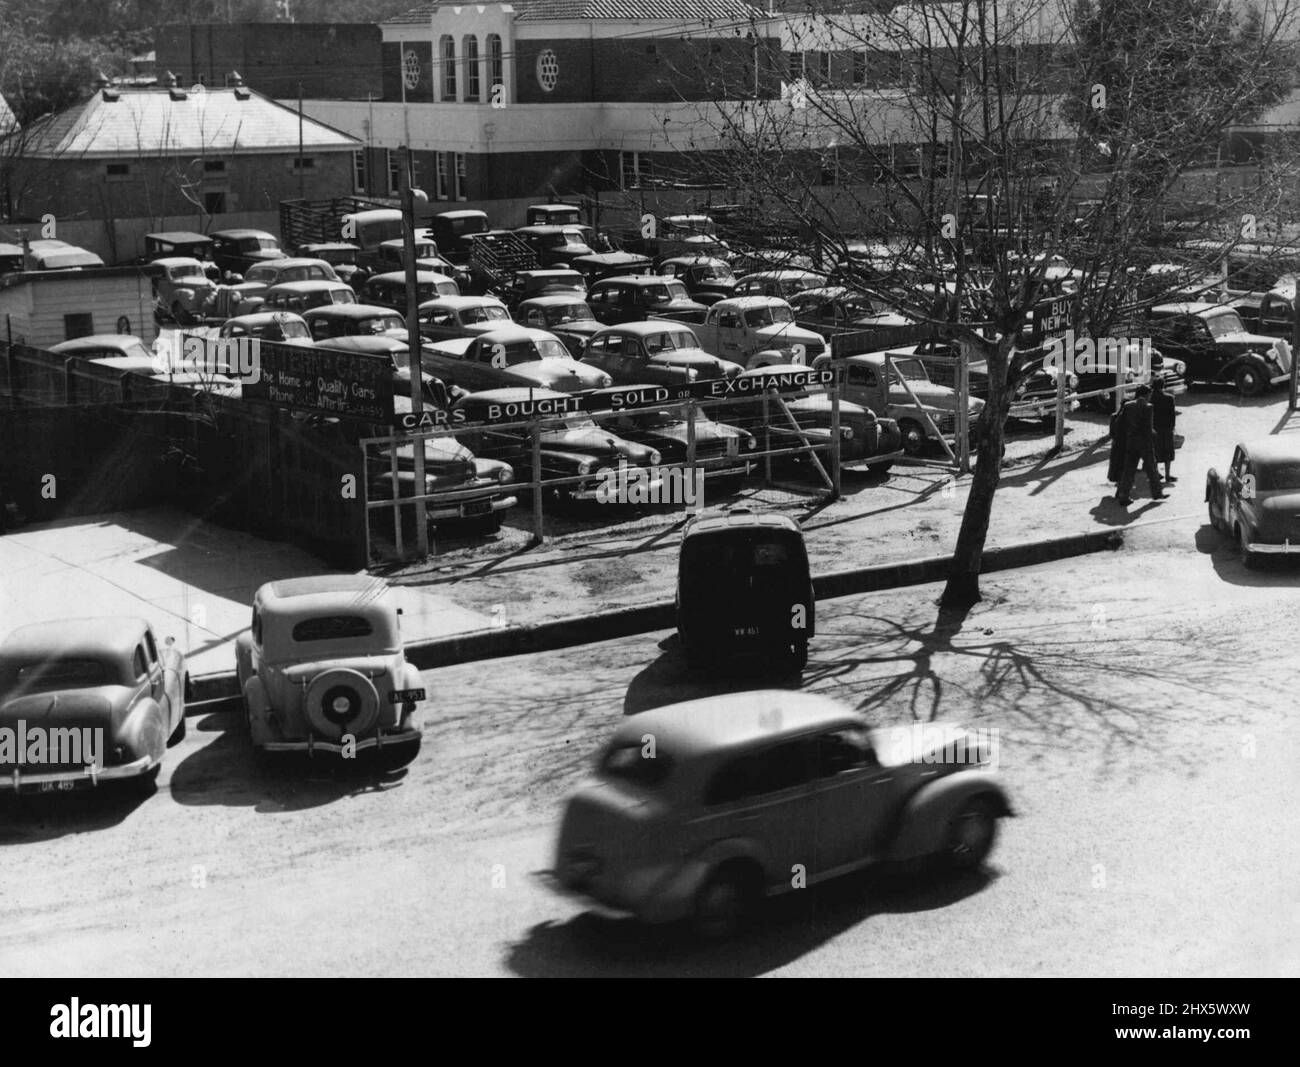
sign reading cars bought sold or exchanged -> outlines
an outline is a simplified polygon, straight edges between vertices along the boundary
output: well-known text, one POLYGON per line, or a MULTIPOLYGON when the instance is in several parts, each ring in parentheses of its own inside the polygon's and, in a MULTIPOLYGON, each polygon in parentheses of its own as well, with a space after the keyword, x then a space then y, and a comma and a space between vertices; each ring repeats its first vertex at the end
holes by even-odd
POLYGON ((261 374, 258 383, 244 385, 243 396, 269 401, 277 406, 387 424, 393 417, 393 370, 390 358, 367 354, 338 351, 264 341, 261 346, 261 374))

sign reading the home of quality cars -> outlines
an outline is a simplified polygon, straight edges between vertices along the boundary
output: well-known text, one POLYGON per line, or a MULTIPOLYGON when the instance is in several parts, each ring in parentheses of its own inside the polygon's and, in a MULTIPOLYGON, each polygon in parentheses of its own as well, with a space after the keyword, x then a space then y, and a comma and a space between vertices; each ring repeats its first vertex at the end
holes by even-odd
POLYGON ((245 397, 266 400, 278 406, 332 415, 386 423, 393 417, 393 367, 387 357, 262 341, 260 381, 243 387, 245 397))

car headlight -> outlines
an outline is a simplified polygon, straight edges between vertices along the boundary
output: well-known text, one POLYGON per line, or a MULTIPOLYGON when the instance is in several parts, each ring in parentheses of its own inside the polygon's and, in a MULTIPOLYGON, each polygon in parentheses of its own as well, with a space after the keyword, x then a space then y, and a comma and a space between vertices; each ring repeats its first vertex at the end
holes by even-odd
POLYGON ((514 475, 513 470, 508 467, 503 467, 497 471, 497 478, 498 482, 504 484, 513 481, 514 475))
POLYGON ((652 466, 657 466, 661 463, 662 459, 660 452, 652 449, 649 454, 649 464, 652 466))
POLYGON ((689 368, 687 372, 688 377, 687 378, 688 382, 695 382, 699 376, 699 371, 693 368, 689 368))
POLYGON ((580 475, 590 475, 597 467, 597 461, 594 459, 587 459, 579 462, 577 470, 580 475))
POLYGON ((751 435, 746 438, 745 446, 747 450, 754 450, 757 446, 757 442, 754 436, 751 435))
POLYGON ((854 437, 854 431, 852 427, 846 426, 841 426, 840 431, 842 439, 847 440, 852 440, 854 437))
POLYGON ((612 386, 613 382, 611 377, 607 375, 603 375, 600 380, 600 388, 608 388, 612 386))

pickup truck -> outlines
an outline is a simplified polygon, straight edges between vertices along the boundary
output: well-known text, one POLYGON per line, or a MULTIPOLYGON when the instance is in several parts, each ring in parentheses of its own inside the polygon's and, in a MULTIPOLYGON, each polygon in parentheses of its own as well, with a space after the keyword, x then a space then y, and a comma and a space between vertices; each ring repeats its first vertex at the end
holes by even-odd
POLYGON ((703 323, 692 326, 702 348, 707 352, 749 368, 781 364, 809 364, 829 350, 825 337, 797 325, 790 305, 779 297, 751 296, 721 300, 708 308, 703 323))
MULTIPOLYGON (((955 434, 958 397, 953 388, 933 383, 921 359, 887 352, 856 354, 832 361, 829 354, 817 357, 811 364, 817 369, 836 369, 842 372, 842 399, 861 405, 878 415, 896 420, 902 435, 902 447, 907 454, 916 455, 923 451, 928 443, 943 439, 951 442, 955 434)), ((984 407, 984 401, 972 397, 968 413, 971 430, 984 407)))

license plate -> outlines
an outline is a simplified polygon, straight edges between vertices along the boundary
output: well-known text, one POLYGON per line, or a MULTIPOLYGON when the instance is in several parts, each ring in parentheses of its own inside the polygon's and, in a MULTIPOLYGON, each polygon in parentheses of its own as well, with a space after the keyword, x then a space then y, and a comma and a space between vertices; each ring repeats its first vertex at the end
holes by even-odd
POLYGON ((467 503, 462 506, 462 515, 467 516, 474 516, 488 514, 491 512, 491 501, 486 500, 484 501, 476 501, 467 503))
POLYGON ((389 703, 393 704, 422 701, 426 699, 426 690, 422 688, 417 689, 401 690, 394 690, 389 696, 389 703))
POLYGON ((60 780, 56 781, 48 781, 39 783, 39 792, 69 791, 74 789, 75 782, 69 780, 60 780))

